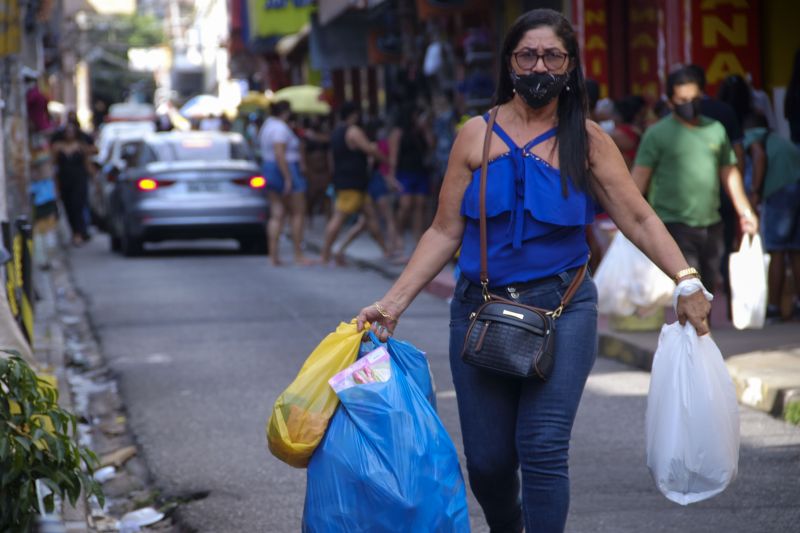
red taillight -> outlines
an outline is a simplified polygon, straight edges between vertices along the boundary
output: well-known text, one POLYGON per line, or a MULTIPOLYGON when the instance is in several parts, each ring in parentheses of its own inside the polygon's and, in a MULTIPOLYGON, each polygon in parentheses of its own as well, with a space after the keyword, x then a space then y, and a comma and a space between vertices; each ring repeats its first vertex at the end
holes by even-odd
POLYGON ((176 182, 173 180, 157 180, 153 178, 145 177, 137 180, 136 184, 138 190, 143 191, 152 191, 162 187, 171 185, 176 182))
POLYGON ((149 191, 156 190, 159 185, 157 181, 151 178, 140 178, 137 182, 137 188, 141 191, 149 191))
POLYGON ((255 175, 248 178, 237 178, 232 181, 239 185, 246 185, 254 189, 263 189, 266 185, 266 180, 263 176, 259 175, 255 175))

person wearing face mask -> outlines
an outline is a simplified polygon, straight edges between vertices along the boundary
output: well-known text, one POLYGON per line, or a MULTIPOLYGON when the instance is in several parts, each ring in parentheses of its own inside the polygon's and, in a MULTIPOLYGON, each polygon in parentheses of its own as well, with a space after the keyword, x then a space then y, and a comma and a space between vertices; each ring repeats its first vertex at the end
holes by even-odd
MULTIPOLYGON (((389 291, 357 314, 358 328, 368 326, 385 341, 418 293, 438 274, 460 246, 459 267, 461 271, 450 306, 450 365, 457 398, 469 482, 492 532, 563 532, 569 508, 568 454, 572 427, 583 389, 597 353, 597 291, 590 274, 584 268, 590 256, 584 229, 602 206, 622 232, 668 275, 690 290, 676 301, 680 323, 690 322, 701 335, 708 332, 709 296, 666 228, 634 184, 624 160, 612 139, 594 122, 587 119, 586 93, 576 33, 568 20, 555 10, 535 9, 521 16, 510 28, 502 48, 496 105, 483 116, 471 118, 459 131, 450 154, 435 219, 420 240, 407 266, 389 291), (468 364, 461 357, 472 314, 482 306, 485 293, 544 309, 557 309, 568 287, 575 289, 556 322, 553 369, 547 380, 510 377, 468 364), (481 266, 480 222, 481 181, 485 183, 487 273, 481 266), (484 160, 487 176, 481 179, 484 160)), ((504 347, 492 344, 486 359, 502 360, 504 347)))
POLYGON ((758 231, 758 220, 746 196, 734 151, 722 124, 701 114, 701 83, 694 69, 685 66, 670 74, 667 79, 666 90, 672 112, 646 131, 639 146, 632 174, 636 183, 677 243, 690 265, 699 271, 707 290, 715 292, 723 246, 723 225, 719 211, 721 185, 733 204, 741 232, 753 234, 758 231))

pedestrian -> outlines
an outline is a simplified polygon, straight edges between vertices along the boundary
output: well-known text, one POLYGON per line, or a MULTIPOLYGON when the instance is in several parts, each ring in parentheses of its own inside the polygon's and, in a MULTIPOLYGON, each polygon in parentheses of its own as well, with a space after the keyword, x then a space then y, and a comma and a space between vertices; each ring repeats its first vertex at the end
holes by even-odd
MULTIPOLYGON (((385 256, 389 251, 378 226, 373 209, 364 210, 370 177, 368 157, 372 157, 380 162, 386 159, 379 150, 376 144, 370 141, 364 131, 359 125, 361 111, 355 102, 345 102, 340 109, 340 123, 331 135, 331 145, 333 164, 333 176, 332 180, 335 191, 334 212, 325 229, 325 237, 321 257, 321 263, 327 265, 330 261, 334 243, 345 221, 353 215, 364 213, 367 228, 381 248, 385 256)), ((341 248, 336 255, 337 264, 343 264, 344 258, 341 248)))
POLYGON ((434 115, 432 127, 435 142, 434 151, 434 170, 431 191, 434 209, 438 201, 438 196, 443 178, 446 171, 449 154, 455 137, 455 128, 457 120, 457 115, 454 105, 454 95, 452 89, 434 95, 432 108, 434 115))
POLYGON ((306 175, 308 180, 307 203, 308 216, 313 220, 314 214, 318 212, 330 217, 330 208, 327 195, 327 189, 331 182, 330 154, 330 134, 326 118, 319 116, 315 116, 306 120, 303 131, 302 139, 302 156, 305 163, 306 175))
MULTIPOLYGON (((699 113, 721 123, 724 128, 736 157, 736 165, 743 179, 746 171, 744 164, 745 160, 743 144, 743 131, 740 119, 735 109, 729 104, 719 98, 712 98, 705 93, 706 81, 705 70, 699 65, 692 64, 684 67, 696 78, 701 94, 699 101, 699 113)), ((728 301, 728 318, 733 317, 730 305, 731 297, 730 282, 728 272, 729 257, 736 247, 739 228, 739 218, 729 196, 724 189, 719 188, 719 210, 723 229, 722 252, 720 256, 719 268, 722 278, 722 286, 728 301)))
MULTIPOLYGON (((415 244, 420 239, 424 228, 426 203, 430 190, 429 174, 426 165, 433 142, 430 131, 423 123, 419 110, 414 104, 404 104, 398 111, 395 122, 389 136, 389 180, 396 179, 402 186, 397 213, 398 248, 405 254, 405 232, 410 228, 415 244)), ((406 262, 408 257, 399 257, 397 262, 406 262)))
POLYGON ((784 115, 789 124, 790 134, 790 138, 796 145, 800 146, 800 47, 795 52, 791 77, 785 93, 784 102, 784 115))
POLYGON ((57 189, 71 229, 73 245, 80 246, 89 239, 87 215, 88 207, 88 194, 89 178, 91 171, 89 156, 90 150, 86 143, 81 140, 79 128, 73 122, 69 122, 64 126, 62 134, 51 147, 52 159, 57 169, 56 173, 57 189))
POLYGON ((633 178, 673 237, 691 266, 699 270, 706 288, 715 293, 723 242, 723 229, 719 209, 720 183, 724 184, 724 191, 731 199, 742 232, 756 233, 758 221, 745 194, 735 154, 722 123, 700 114, 701 82, 692 68, 682 68, 671 73, 667 78, 666 93, 673 113, 645 130, 638 150, 633 171, 633 178))
POLYGON ((793 273, 796 298, 792 308, 792 317, 800 320, 800 148, 788 140, 769 131, 767 118, 759 114, 748 118, 745 124, 745 147, 753 162, 753 203, 759 206, 762 219, 762 231, 764 250, 770 254, 768 278, 768 302, 766 315, 767 321, 774 322, 782 319, 781 304, 784 293, 787 263, 793 273))
POLYGON ((647 110, 645 101, 641 96, 633 95, 614 101, 614 129, 610 132, 610 136, 620 150, 628 167, 632 168, 644 127, 645 114, 647 110))
POLYGON ((462 246, 459 261, 461 272, 450 307, 450 363, 457 399, 471 489, 482 507, 491 532, 561 532, 565 526, 569 504, 568 454, 571 431, 584 385, 597 354, 597 291, 588 273, 558 319, 554 350, 555 365, 548 381, 501 377, 462 362, 461 353, 471 316, 484 302, 480 271, 479 219, 481 162, 488 121, 497 116, 489 148, 486 198, 488 247, 488 279, 485 290, 537 307, 555 309, 565 289, 583 269, 589 254, 584 228, 593 219, 595 197, 621 230, 665 272, 698 290, 678 298, 677 309, 680 323, 690 322, 701 335, 708 331, 706 320, 710 307, 684 257, 664 226, 635 187, 619 150, 595 122, 587 122, 584 85, 577 37, 569 21, 556 11, 538 8, 521 16, 510 29, 502 46, 496 108, 481 117, 472 118, 459 132, 453 147, 434 222, 421 239, 406 268, 389 291, 374 304, 364 307, 357 316, 359 328, 368 322, 381 339, 387 339, 414 298, 462 246))
POLYGON ((311 263, 304 255, 303 244, 305 217, 305 195, 307 183, 300 167, 300 140, 288 124, 291 114, 290 104, 285 101, 279 101, 272 104, 271 115, 264 122, 259 134, 259 142, 262 160, 262 170, 267 182, 267 191, 270 207, 270 218, 267 225, 268 247, 273 266, 282 266, 279 251, 279 239, 287 217, 289 216, 295 264, 304 265, 311 263))

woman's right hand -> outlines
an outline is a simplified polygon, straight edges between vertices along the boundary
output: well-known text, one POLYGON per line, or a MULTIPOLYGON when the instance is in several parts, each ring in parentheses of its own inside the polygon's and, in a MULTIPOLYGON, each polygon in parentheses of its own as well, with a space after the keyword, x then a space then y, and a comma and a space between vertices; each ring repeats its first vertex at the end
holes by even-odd
POLYGON ((362 309, 357 316, 357 331, 363 331, 365 323, 369 323, 372 330, 381 342, 386 342, 393 333, 399 320, 394 312, 387 310, 385 305, 379 301, 362 309))

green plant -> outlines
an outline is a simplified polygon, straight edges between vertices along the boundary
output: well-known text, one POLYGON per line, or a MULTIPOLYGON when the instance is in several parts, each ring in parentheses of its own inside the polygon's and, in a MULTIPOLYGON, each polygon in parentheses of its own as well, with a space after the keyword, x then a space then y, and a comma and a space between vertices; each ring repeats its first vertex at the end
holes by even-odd
POLYGON ((98 460, 92 451, 77 444, 72 437, 77 434, 77 417, 58 406, 58 392, 54 386, 38 376, 18 354, 11 352, 8 358, 0 356, 0 531, 29 531, 39 512, 53 512, 55 505, 54 494, 75 504, 83 490, 87 495, 96 495, 102 504, 104 499, 100 486, 92 476, 98 460), (40 509, 36 486, 37 479, 53 492, 43 499, 44 509, 40 509))
POLYGON ((788 422, 795 425, 800 425, 800 400, 790 401, 785 407, 784 412, 784 419, 788 422))

